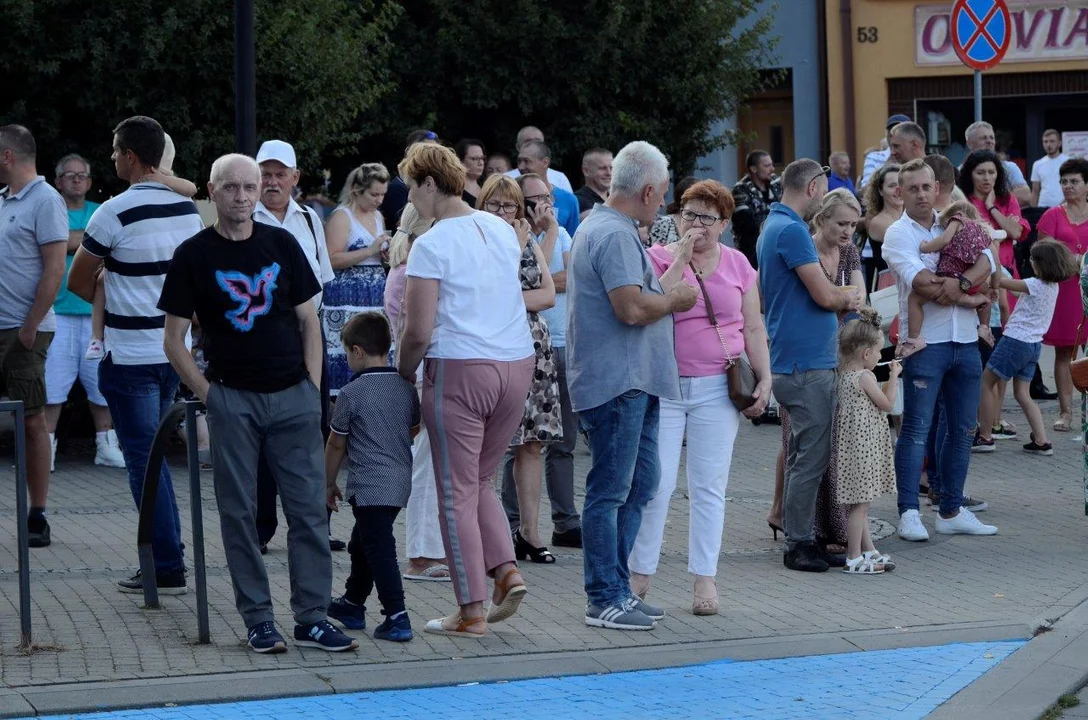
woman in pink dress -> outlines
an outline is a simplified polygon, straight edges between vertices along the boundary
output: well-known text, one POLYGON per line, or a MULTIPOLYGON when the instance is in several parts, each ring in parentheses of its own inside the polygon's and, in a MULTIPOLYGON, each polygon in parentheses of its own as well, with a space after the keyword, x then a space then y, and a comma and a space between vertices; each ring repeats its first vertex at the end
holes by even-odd
POLYGON ((996 154, 988 149, 971 152, 961 166, 958 183, 965 196, 978 210, 982 221, 997 231, 1004 231, 1007 236, 1000 241, 999 262, 1016 278, 1020 277, 1016 266, 1014 250, 1015 243, 1030 233, 1030 224, 1022 217, 1019 203, 1011 192, 1005 168, 996 154))
MULTIPOLYGON (((1052 322, 1043 339, 1045 344, 1055 347, 1054 373, 1058 392, 1060 415, 1054 426, 1055 431, 1068 431, 1071 426, 1073 385, 1069 366, 1077 351, 1077 345, 1084 342, 1088 327, 1081 331, 1081 337, 1077 338, 1079 326, 1085 321, 1077 277, 1059 283, 1059 294, 1052 322)), ((1079 259, 1088 249, 1088 159, 1074 158, 1063 163, 1059 169, 1060 180, 1064 198, 1062 205, 1050 208, 1037 223, 1038 241, 1057 241, 1065 244, 1079 259)))

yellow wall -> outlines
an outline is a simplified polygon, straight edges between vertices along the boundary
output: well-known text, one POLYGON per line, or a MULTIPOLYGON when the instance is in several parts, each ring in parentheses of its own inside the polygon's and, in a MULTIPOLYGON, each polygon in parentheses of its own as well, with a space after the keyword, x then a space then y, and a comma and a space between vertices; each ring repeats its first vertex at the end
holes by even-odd
MULTIPOLYGON (((953 67, 917 67, 915 63, 915 8, 921 4, 951 8, 952 0, 852 0, 851 39, 853 46, 856 138, 854 150, 859 156, 854 159, 855 165, 860 167, 860 155, 865 149, 875 145, 885 133, 885 123, 888 116, 888 79, 898 78, 970 75, 974 72, 962 65, 953 67), (876 27, 879 41, 873 43, 858 43, 857 32, 858 27, 876 27)), ((827 14, 829 125, 832 150, 848 149, 845 127, 844 89, 840 0, 827 0, 827 14)), ((1084 60, 1061 62, 1004 63, 986 73, 991 74, 1027 72, 1039 72, 1086 69, 1084 60)))

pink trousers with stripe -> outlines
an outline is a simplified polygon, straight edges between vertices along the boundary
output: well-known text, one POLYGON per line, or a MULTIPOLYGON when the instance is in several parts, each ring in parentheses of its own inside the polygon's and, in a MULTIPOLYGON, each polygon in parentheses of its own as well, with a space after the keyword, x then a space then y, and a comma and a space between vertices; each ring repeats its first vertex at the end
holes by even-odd
POLYGON ((493 486, 493 476, 521 420, 535 365, 535 355, 518 361, 429 359, 425 361, 422 407, 424 423, 430 438, 438 497, 440 527, 455 594, 459 606, 489 599, 487 577, 496 567, 515 560, 509 525, 493 486))

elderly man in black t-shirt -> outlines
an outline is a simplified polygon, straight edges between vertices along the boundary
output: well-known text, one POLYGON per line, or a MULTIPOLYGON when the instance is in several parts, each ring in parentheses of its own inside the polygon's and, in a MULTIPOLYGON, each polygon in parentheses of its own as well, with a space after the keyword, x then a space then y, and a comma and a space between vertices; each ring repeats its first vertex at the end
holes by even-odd
POLYGON ((158 306, 166 314, 165 343, 167 356, 185 384, 207 405, 215 483, 224 546, 238 608, 246 624, 249 646, 257 652, 283 652, 287 646, 274 625, 269 585, 255 529, 257 463, 263 454, 277 484, 288 523, 288 546, 296 644, 332 651, 353 650, 359 645, 326 620, 326 610, 331 594, 331 558, 328 539, 318 383, 322 372, 320 326, 311 298, 321 289, 295 238, 286 231, 251 220, 261 187, 258 163, 245 155, 226 155, 213 164, 208 189, 219 213, 216 223, 184 242, 174 253, 158 306), (198 315, 204 334, 208 378, 202 376, 185 344, 192 315, 198 315))

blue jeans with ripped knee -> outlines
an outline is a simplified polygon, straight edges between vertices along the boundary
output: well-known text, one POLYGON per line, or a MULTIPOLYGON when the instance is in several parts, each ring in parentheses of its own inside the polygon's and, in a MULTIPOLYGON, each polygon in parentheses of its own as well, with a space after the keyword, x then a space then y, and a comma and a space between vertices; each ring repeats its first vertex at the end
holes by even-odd
POLYGON ((929 345, 905 360, 903 373, 904 407, 902 427, 895 453, 899 513, 919 508, 918 490, 931 424, 937 420, 935 411, 939 397, 944 403, 947 433, 944 439, 936 438, 940 456, 937 460, 940 474, 940 512, 948 517, 958 512, 968 469, 980 394, 982 368, 977 343, 938 343, 929 345))

